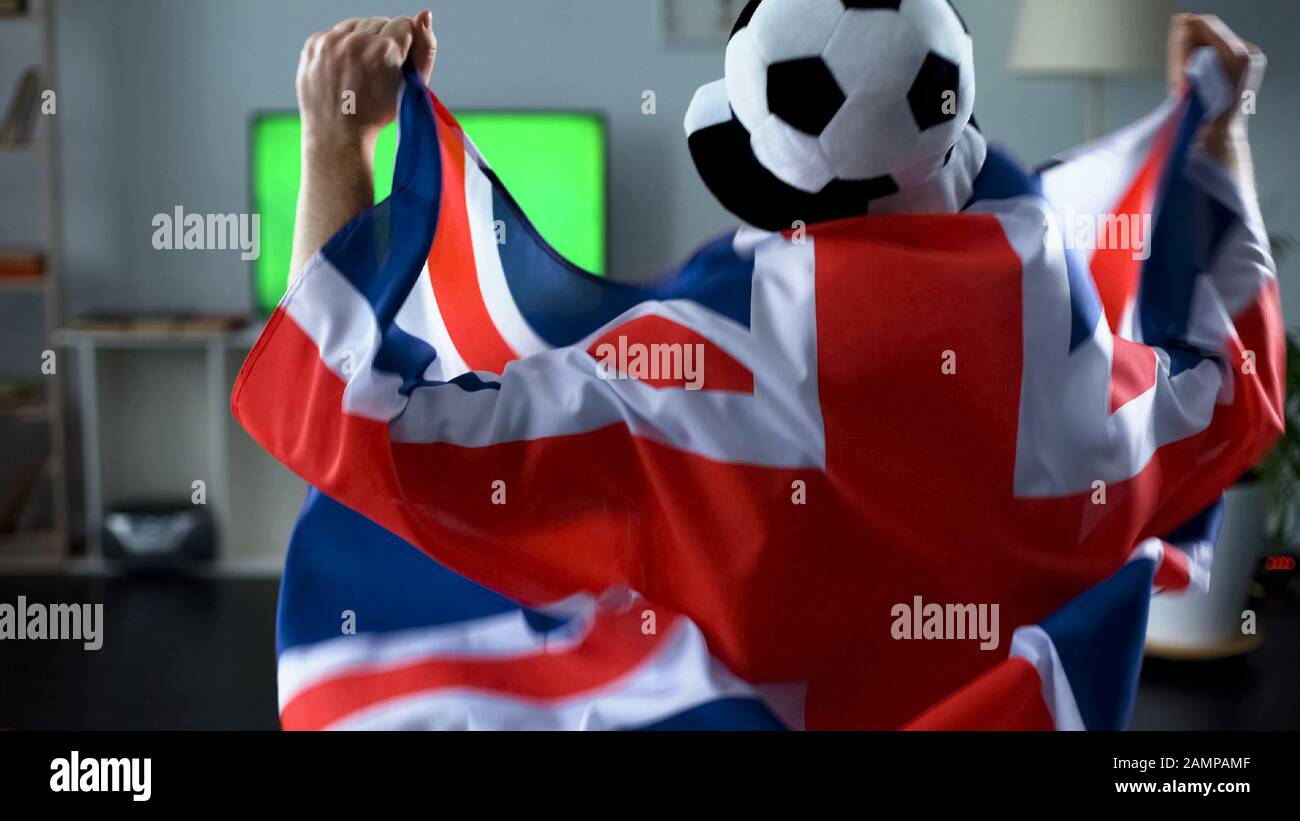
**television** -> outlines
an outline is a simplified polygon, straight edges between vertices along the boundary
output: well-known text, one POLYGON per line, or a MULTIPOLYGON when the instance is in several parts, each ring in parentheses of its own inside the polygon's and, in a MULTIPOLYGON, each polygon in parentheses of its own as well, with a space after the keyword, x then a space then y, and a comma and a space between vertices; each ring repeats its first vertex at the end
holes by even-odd
MULTIPOLYGON (((456 114, 458 120, 545 240, 572 262, 594 274, 606 273, 607 128, 604 119, 598 114, 580 112, 474 111, 456 114)), ((254 261, 254 302, 259 314, 268 315, 276 308, 287 287, 300 174, 300 122, 297 113, 263 113, 253 119, 251 141, 253 213, 260 214, 261 240, 259 258, 254 261)), ((376 203, 390 194, 398 133, 394 124, 382 133, 375 155, 375 187, 376 203)))

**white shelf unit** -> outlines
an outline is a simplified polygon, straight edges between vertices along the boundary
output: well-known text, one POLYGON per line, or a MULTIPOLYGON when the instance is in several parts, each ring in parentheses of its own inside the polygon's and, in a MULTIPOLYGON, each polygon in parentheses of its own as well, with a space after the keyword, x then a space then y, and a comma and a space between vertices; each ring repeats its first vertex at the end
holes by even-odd
POLYGON ((204 359, 205 411, 203 437, 207 450, 208 467, 206 472, 207 496, 221 539, 232 531, 228 425, 230 386, 227 377, 232 355, 240 357, 250 349, 256 338, 256 328, 244 331, 222 331, 164 334, 122 331, 89 331, 66 329, 57 332, 56 339, 61 347, 76 354, 83 460, 83 489, 88 557, 95 560, 102 557, 101 530, 105 506, 103 446, 104 427, 100 410, 100 370, 102 354, 111 351, 143 351, 201 353, 204 359))
MULTIPOLYGON (((71 537, 65 407, 62 363, 56 363, 56 373, 41 377, 45 390, 41 402, 0 409, 0 424, 9 427, 36 425, 48 428, 49 451, 46 472, 50 480, 52 527, 44 530, 0 533, 0 573, 15 569, 56 568, 64 564, 70 555, 71 537)), ((0 300, 39 299, 44 323, 44 350, 54 350, 53 333, 63 323, 59 284, 62 219, 59 157, 59 128, 56 116, 40 116, 37 138, 30 142, 0 148, 3 162, 37 162, 44 191, 44 235, 39 241, 45 259, 43 276, 17 280, 0 280, 0 300)), ((56 0, 29 0, 26 14, 0 16, 0 26, 30 28, 37 42, 41 88, 58 90, 53 16, 56 0)), ((0 95, 6 104, 17 77, 0 76, 0 95)), ((2 186, 0 196, 31 196, 31 192, 2 186)))
POLYGON ((217 561, 205 571, 220 575, 274 576, 278 572, 307 485, 265 453, 239 428, 229 409, 235 371, 253 347, 261 328, 255 324, 236 331, 168 332, 63 329, 56 334, 56 343, 76 360, 83 460, 82 482, 87 532, 87 555, 67 565, 67 573, 114 572, 103 556, 100 535, 106 508, 135 499, 188 495, 193 478, 206 483, 206 502, 217 528, 217 561))

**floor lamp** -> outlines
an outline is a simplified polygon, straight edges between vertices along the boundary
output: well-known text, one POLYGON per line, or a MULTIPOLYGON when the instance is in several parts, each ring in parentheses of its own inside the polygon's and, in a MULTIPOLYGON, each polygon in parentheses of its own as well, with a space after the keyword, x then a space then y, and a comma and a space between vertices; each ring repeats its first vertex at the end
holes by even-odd
POLYGON ((1096 139, 1104 134, 1104 100, 1106 79, 1114 76, 1159 73, 1165 71, 1167 37, 1175 3, 1169 0, 1021 0, 1010 60, 1011 70, 1028 76, 1045 77, 1078 77, 1087 81, 1084 122, 1087 140, 1096 139))

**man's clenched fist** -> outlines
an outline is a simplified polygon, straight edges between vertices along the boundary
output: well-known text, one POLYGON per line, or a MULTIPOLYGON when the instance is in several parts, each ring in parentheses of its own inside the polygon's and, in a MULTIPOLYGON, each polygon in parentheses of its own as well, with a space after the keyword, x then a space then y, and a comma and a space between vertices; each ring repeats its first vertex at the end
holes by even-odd
POLYGON ((304 44, 297 75, 297 91, 303 126, 304 148, 316 145, 332 150, 342 147, 371 147, 380 130, 395 119, 402 66, 409 57, 427 82, 433 68, 437 46, 428 10, 413 18, 356 18, 341 22, 329 31, 313 34, 304 44))
MULTIPOLYGON (((1173 18, 1169 42, 1169 81, 1171 89, 1175 94, 1181 94, 1186 87, 1186 67, 1191 56, 1199 48, 1210 47, 1215 50, 1235 95, 1258 91, 1267 63, 1266 57, 1258 47, 1241 38, 1219 18, 1213 15, 1178 14, 1173 18)), ((1231 141, 1244 141, 1248 121, 1240 101, 1236 101, 1216 121, 1207 127, 1203 140, 1209 148, 1231 141)))

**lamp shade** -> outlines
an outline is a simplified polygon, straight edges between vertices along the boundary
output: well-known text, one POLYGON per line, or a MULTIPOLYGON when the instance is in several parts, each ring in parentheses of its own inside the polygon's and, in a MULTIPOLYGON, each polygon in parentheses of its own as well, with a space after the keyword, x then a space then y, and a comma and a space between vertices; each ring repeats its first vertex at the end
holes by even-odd
POLYGON ((1103 77, 1111 75, 1159 72, 1165 70, 1167 37, 1174 8, 1173 0, 1022 0, 1010 60, 1011 69, 1024 73, 1103 77))

